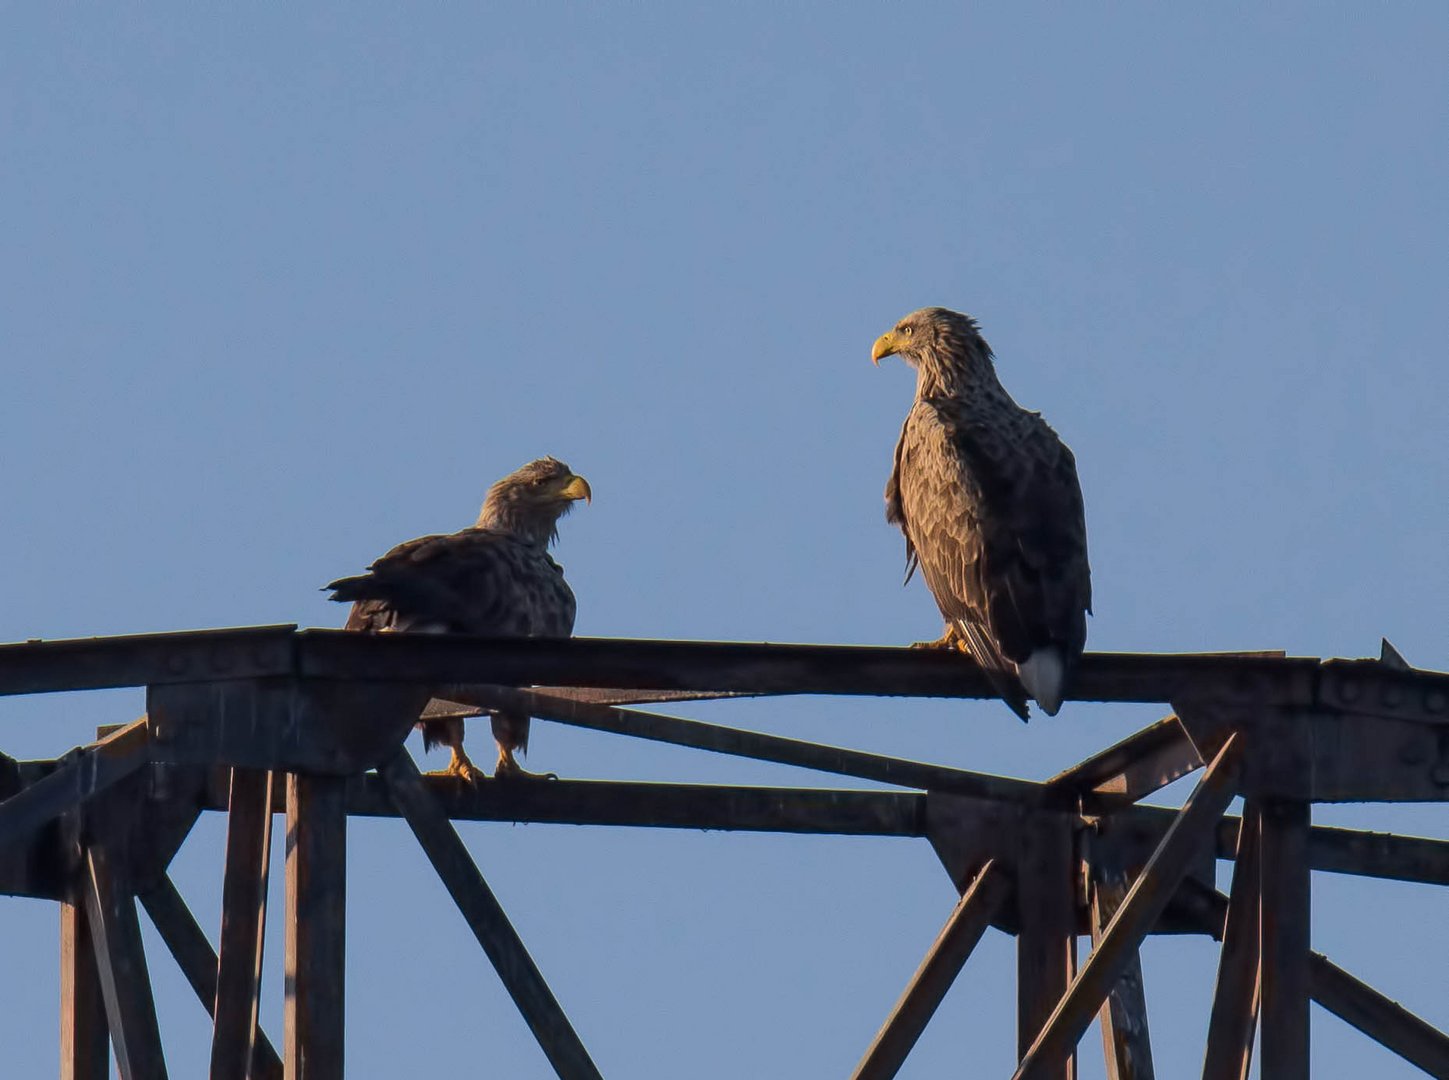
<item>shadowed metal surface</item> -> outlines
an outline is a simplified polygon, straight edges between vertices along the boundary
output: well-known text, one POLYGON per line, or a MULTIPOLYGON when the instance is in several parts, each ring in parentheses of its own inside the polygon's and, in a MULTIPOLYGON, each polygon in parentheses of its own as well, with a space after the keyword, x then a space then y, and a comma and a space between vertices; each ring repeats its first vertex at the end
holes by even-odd
POLYGON ((1263 923, 1264 1077, 1300 1075, 1309 995, 1408 1060, 1442 1072, 1449 1038, 1308 949, 1309 870, 1449 885, 1449 841, 1309 825, 1311 802, 1350 799, 1449 801, 1449 772, 1434 750, 1449 723, 1449 677, 1367 661, 1233 654, 1087 654, 1073 690, 1078 699, 1168 702, 1176 714, 1039 783, 618 707, 726 696, 810 693, 991 697, 979 668, 960 656, 892 648, 621 640, 527 641, 447 636, 372 635, 264 627, 0 646, 0 693, 19 693, 145 684, 150 715, 56 761, 18 761, 0 754, 0 893, 82 901, 64 925, 67 1018, 62 1056, 69 1074, 98 1080, 98 1025, 114 1028, 126 1075, 155 1075, 162 1067, 134 911, 140 898, 232 1048, 257 1039, 253 1076, 342 1075, 346 816, 408 817, 471 927, 493 957, 561 1076, 598 1074, 459 841, 450 820, 925 838, 963 891, 990 861, 989 900, 959 907, 863 1066, 890 1076, 987 924, 1017 936, 1022 1070, 1069 1077, 1079 1029, 1113 991, 1108 1064, 1123 1076, 1147 1071, 1144 999, 1130 959, 1146 933, 1228 933, 1222 1023, 1213 1022, 1231 1076, 1249 1062, 1242 1015, 1261 991, 1252 964, 1233 942, 1263 923), (464 718, 486 707, 514 708, 549 721, 915 789, 855 790, 609 781, 481 782, 418 775, 399 747, 419 711, 464 718), (218 959, 166 877, 166 866, 200 810, 227 808, 230 771, 222 765, 289 770, 286 787, 248 800, 250 822, 234 821, 239 857, 270 812, 288 812, 286 1064, 254 1026, 250 963, 261 935, 243 925, 260 886, 256 864, 229 872, 223 958, 236 986, 218 996, 218 959), (1229 792, 1221 747, 1241 747, 1240 789, 1275 815, 1258 858, 1240 820, 1216 815, 1229 792), (1135 800, 1218 756, 1184 811, 1140 805, 1135 800), (1234 920, 1213 884, 1212 860, 1237 858, 1234 920), (1075 937, 1100 933, 1093 959, 1073 978, 1075 937), (365 770, 384 761, 392 784, 365 770))

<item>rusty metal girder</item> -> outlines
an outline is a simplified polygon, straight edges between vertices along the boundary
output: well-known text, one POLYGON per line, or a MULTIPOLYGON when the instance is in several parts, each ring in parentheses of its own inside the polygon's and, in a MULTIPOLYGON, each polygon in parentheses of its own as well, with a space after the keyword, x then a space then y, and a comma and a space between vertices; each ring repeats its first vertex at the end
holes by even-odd
POLYGON ((287 675, 296 672, 295 624, 29 642, 0 645, 0 694, 22 694, 287 675))
POLYGON ((1216 702, 1180 702, 1177 711, 1194 742, 1220 740, 1233 731, 1242 733, 1248 747, 1242 781, 1244 793, 1263 798, 1318 802, 1416 802, 1449 800, 1449 723, 1357 713, 1276 707, 1261 703, 1257 708, 1227 708, 1216 702))
POLYGON ((1207 845, 1215 823, 1237 790, 1242 748, 1236 737, 1227 740, 1207 769, 1166 836, 1127 893, 1093 951, 1022 1060, 1013 1080, 1042 1080, 1057 1073, 1060 1063, 1068 1058, 1082 1034, 1133 957, 1140 941, 1150 932, 1184 878, 1194 848, 1207 845))
MULTIPOLYGON (((963 890, 987 860, 996 860, 1015 880, 1024 846, 1022 836, 1036 816, 1063 817, 1060 813, 933 791, 925 794, 924 832, 958 891, 963 890)), ((1160 808, 1129 807, 1101 818, 1076 818, 1076 846, 1091 865, 1101 864, 1119 867, 1131 879, 1139 875, 1177 817, 1177 811, 1160 808)), ((1196 934, 1202 932, 1202 912, 1195 893, 1185 887, 1175 893, 1152 931, 1158 934, 1196 934)), ((1215 852, 1212 845, 1204 845, 1189 856, 1186 880, 1206 890, 1215 887, 1215 852)), ((1014 935, 1021 930, 1014 904, 1000 907, 992 924, 1001 931, 1014 935)), ((1085 936, 1093 931, 1084 894, 1076 905, 1077 932, 1085 936)))
POLYGON ((1411 669, 1397 669, 1378 660, 1329 659, 1321 664, 1316 704, 1321 708, 1367 716, 1420 720, 1439 725, 1449 725, 1449 674, 1411 669))
POLYGON ((1046 781, 1048 792, 1075 795, 1088 809, 1101 810, 1133 803, 1203 766, 1203 759, 1175 716, 1169 716, 1046 781))
POLYGON ((147 690, 148 721, 154 757, 157 761, 342 775, 354 775, 383 762, 403 741, 429 697, 426 687, 406 684, 283 677, 218 681, 186 685, 155 685, 147 690))
MULTIPOLYGON (((894 647, 606 639, 504 639, 451 635, 363 634, 339 630, 297 630, 289 625, 0 645, 0 695, 291 676, 446 684, 558 685, 643 690, 734 691, 763 694, 823 693, 992 698, 996 693, 976 665, 959 655, 894 647)), ((1312 706, 1319 661, 1315 658, 1233 654, 1096 654, 1083 656, 1072 685, 1072 700, 1165 702, 1176 697, 1226 696, 1258 692, 1277 704, 1312 706)), ((1449 678, 1414 671, 1401 676, 1411 681, 1449 678)))

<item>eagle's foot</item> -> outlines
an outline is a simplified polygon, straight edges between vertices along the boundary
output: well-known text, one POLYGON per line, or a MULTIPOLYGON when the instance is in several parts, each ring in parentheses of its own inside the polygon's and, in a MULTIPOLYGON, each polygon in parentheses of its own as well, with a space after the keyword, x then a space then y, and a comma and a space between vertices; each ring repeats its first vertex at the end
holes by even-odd
POLYGON ((519 764, 510 750, 501 749, 495 769, 494 778, 498 780, 557 780, 558 776, 554 773, 537 773, 526 770, 519 764))
POLYGON ((452 757, 446 769, 428 774, 455 777, 459 777, 471 784, 476 784, 486 779, 488 775, 477 767, 460 748, 453 748, 452 757))
POLYGON ((910 647, 914 649, 961 649, 965 647, 958 629, 952 624, 947 626, 941 638, 931 641, 914 642, 910 647))

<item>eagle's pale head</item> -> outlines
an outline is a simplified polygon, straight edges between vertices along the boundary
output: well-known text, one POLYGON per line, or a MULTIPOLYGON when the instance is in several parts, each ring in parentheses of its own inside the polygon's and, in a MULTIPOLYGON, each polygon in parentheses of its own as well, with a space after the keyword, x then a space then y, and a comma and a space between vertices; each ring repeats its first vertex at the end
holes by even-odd
POLYGON ((998 388, 991 349, 980 333, 978 324, 971 316, 940 307, 927 307, 905 316, 889 331, 879 337, 874 344, 870 358, 877 366, 883 357, 898 355, 918 372, 917 395, 922 396, 941 393, 994 392, 998 388))
POLYGON ((870 358, 878 365, 882 358, 896 354, 914 367, 918 367, 934 353, 978 352, 990 357, 990 350, 980 333, 978 324, 971 316, 940 307, 928 307, 913 312, 900 319, 892 329, 879 337, 874 344, 870 358))
POLYGON ((495 483, 489 490, 478 519, 478 526, 514 533, 544 546, 557 537, 557 522, 579 500, 591 501, 591 488, 584 478, 573 473, 567 465, 552 457, 546 457, 528 463, 495 483))

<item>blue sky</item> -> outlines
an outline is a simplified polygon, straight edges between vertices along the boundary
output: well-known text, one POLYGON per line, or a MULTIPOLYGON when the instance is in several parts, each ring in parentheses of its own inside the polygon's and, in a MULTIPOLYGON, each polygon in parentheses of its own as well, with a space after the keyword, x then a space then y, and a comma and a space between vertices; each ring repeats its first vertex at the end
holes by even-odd
MULTIPOLYGON (((883 521, 881 491, 913 384, 902 364, 869 365, 870 341, 909 309, 938 302, 978 316, 1015 397, 1045 414, 1077 452, 1087 505, 1096 601, 1089 647, 1108 650, 1283 649, 1302 655, 1370 655, 1385 633, 1417 664, 1444 666, 1449 599, 1442 317, 1449 218, 1449 13, 1408 3, 1352 15, 1299 4, 1238 13, 1147 6, 964 10, 943 5, 518 6, 509 10, 393 10, 368 4, 294 11, 7 9, 0 45, 0 287, 3 640, 280 622, 337 626, 345 613, 316 590, 404 538, 470 524, 489 482, 529 458, 553 452, 592 482, 596 500, 565 522, 559 553, 578 594, 580 634, 899 643, 939 632, 924 586, 901 589, 902 543, 883 521)), ((848 1072, 953 904, 952 890, 924 842, 465 825, 463 833, 606 1076, 825 1076, 848 1072)), ((404 827, 363 821, 350 832, 349 1076, 392 1076, 405 1067, 541 1078, 548 1068, 404 827)), ((1042 778, 1154 717, 1152 710, 1073 705, 1025 729, 993 703, 804 700, 693 707, 691 715, 978 769, 1042 778)), ((1449 941, 1433 889, 1315 878, 1314 945, 1442 1026, 1449 941)), ((1013 1047, 1010 942, 989 935, 902 1075, 1007 1074, 1013 1047)), ((55 915, 50 905, 5 900, 0 997, 19 1075, 54 1072, 55 915)), ((537 724, 530 765, 570 776, 833 785, 828 779, 537 724)), ((1215 956, 1204 941, 1154 941, 1145 953, 1159 1073, 1183 1076, 1199 1065, 1215 956)), ((105 693, 0 705, 0 747, 17 756, 50 756, 141 710, 139 694, 105 693)), ((201 1074, 210 1028, 165 954, 151 954, 173 1075, 201 1074)), ((1316 1075, 1418 1075, 1329 1016, 1314 1012, 1316 1075)), ((217 923, 223 822, 200 825, 174 871, 204 926, 217 923)), ((1440 808, 1320 808, 1315 820, 1449 835, 1440 808)), ((280 979, 275 955, 263 1015, 280 1041, 280 979)), ((1102 1075, 1090 1034, 1081 1075, 1102 1075)))

